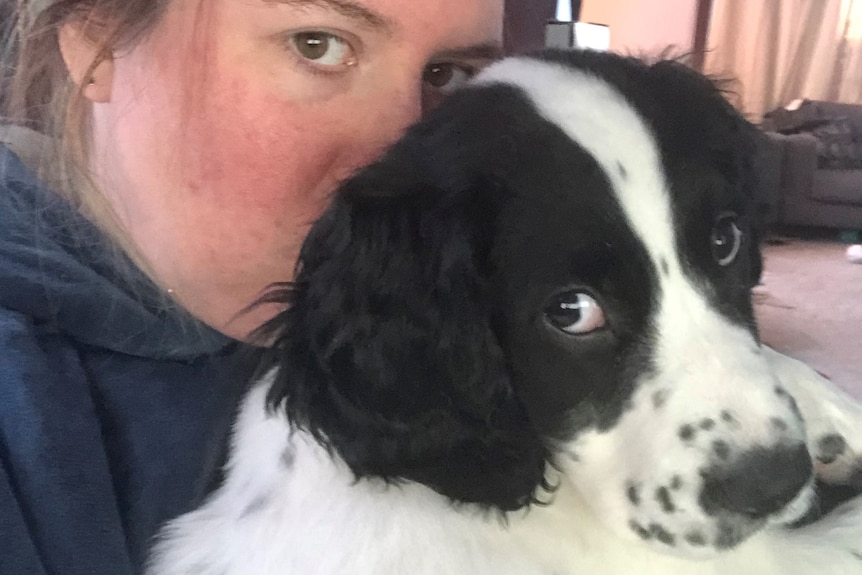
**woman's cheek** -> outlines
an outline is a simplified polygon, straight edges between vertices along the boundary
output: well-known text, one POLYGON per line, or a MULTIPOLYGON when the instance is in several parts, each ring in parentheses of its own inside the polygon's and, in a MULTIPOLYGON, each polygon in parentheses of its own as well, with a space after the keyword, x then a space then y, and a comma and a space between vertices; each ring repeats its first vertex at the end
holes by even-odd
POLYGON ((251 100, 248 94, 240 91, 220 102, 214 102, 201 120, 197 149, 199 169, 192 172, 189 188, 207 196, 209 201, 234 205, 242 211, 258 208, 275 216, 286 211, 304 211, 321 202, 349 169, 341 164, 351 146, 350 138, 343 135, 344 122, 337 110, 311 110, 271 98, 251 100))

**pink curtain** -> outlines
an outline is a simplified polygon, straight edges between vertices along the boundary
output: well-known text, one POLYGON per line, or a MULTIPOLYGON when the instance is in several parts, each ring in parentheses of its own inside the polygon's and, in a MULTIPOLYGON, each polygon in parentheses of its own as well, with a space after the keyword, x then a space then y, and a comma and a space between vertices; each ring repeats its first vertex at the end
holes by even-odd
POLYGON ((738 106, 754 121, 760 120, 763 113, 801 98, 862 103, 862 0, 715 0, 707 43, 706 72, 733 80, 738 106))

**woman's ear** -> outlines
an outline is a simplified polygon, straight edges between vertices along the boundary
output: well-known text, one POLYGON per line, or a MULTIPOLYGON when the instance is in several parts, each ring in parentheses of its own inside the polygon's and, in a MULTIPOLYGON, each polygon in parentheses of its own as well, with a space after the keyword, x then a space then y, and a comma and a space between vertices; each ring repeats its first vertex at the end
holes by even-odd
POLYGON ((112 88, 114 63, 112 54, 106 51, 99 41, 92 37, 88 32, 87 27, 82 21, 73 19, 63 24, 60 28, 58 34, 59 47, 66 66, 72 80, 80 89, 84 97, 94 103, 106 103, 110 101, 112 88))

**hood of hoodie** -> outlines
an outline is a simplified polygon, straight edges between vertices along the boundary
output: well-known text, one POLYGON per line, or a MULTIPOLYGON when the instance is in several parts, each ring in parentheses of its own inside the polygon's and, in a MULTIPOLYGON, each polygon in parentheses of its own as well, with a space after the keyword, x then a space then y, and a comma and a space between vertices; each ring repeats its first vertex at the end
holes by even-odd
POLYGON ((118 249, 110 239, 57 194, 45 188, 31 171, 7 148, 0 146, 0 306, 28 315, 36 322, 69 335, 81 343, 140 357, 172 359, 191 358, 217 352, 233 341, 196 320, 170 299, 118 249))

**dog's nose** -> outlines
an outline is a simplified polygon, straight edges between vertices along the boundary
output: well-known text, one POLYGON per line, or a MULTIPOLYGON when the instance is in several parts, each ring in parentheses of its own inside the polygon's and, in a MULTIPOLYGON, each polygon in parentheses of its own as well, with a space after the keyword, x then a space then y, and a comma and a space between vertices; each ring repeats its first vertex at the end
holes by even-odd
POLYGON ((744 453, 728 466, 714 467, 704 474, 704 485, 700 495, 700 504, 708 514, 713 515, 719 512, 727 512, 755 519, 763 518, 782 509, 795 498, 812 477, 813 468, 810 456, 804 444, 773 448, 756 448, 744 453))

